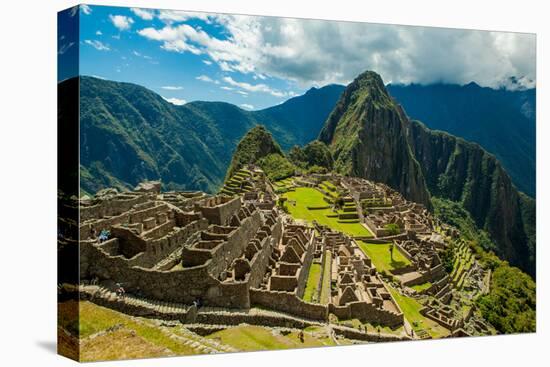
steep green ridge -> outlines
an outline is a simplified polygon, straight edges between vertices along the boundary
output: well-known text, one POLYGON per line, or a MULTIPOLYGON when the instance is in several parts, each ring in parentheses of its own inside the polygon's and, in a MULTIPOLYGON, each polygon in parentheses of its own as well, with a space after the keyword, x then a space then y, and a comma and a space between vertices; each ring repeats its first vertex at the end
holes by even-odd
POLYGON ((320 132, 319 140, 329 145, 333 154, 335 170, 343 174, 361 177, 386 184, 399 191, 408 199, 431 207, 430 196, 420 167, 407 141, 406 132, 408 121, 401 109, 388 94, 379 75, 368 70, 356 78, 346 89, 320 132))
POLYGON ((227 171, 226 180, 231 178, 237 171, 249 164, 257 164, 263 169, 270 179, 276 180, 288 177, 294 173, 294 166, 288 161, 279 145, 274 140, 270 132, 263 125, 258 125, 249 130, 239 143, 233 155, 231 163, 227 171))
POLYGON ((519 193, 497 159, 477 145, 443 132, 429 130, 422 124, 416 121, 411 121, 408 131, 410 144, 421 167, 432 195, 442 197, 459 203, 470 213, 478 228, 486 230, 497 245, 496 252, 500 257, 509 261, 534 276, 535 272, 535 203, 533 199, 519 193))
MULTIPOLYGON (((133 84, 113 82, 87 77, 80 77, 80 121, 81 187, 91 193, 108 186, 113 186, 123 189, 132 187, 142 180, 151 179, 161 179, 166 189, 176 189, 193 188, 207 191, 211 191, 220 184, 225 168, 222 152, 230 148, 227 140, 222 138, 221 133, 212 122, 192 109, 184 106, 180 108, 167 102, 160 96, 142 87, 133 84)), ((60 84, 58 88, 63 89, 70 83, 76 83, 78 79, 71 79, 60 84)))
POLYGON ((77 85, 80 78, 81 136, 81 187, 84 192, 94 193, 104 187, 131 188, 144 179, 162 179, 164 189, 193 189, 215 192, 221 187, 233 152, 240 140, 249 129, 259 124, 264 124, 286 150, 297 144, 302 146, 312 140, 342 91, 342 86, 329 86, 318 89, 313 88, 304 95, 293 98, 277 106, 259 111, 245 111, 231 104, 219 102, 192 102, 182 106, 176 106, 166 101, 159 95, 143 87, 129 83, 122 83, 84 76, 58 83, 59 96, 67 94, 72 85, 77 85))
POLYGON ((330 146, 335 162, 335 169, 342 173, 358 176, 385 183, 399 191, 408 199, 431 206, 430 195, 437 196, 459 202, 471 215, 477 226, 487 231, 496 245, 495 252, 502 258, 519 267, 531 275, 535 276, 535 204, 533 200, 519 193, 496 158, 482 149, 478 144, 470 143, 446 133, 431 131, 418 122, 411 122, 400 107, 388 94, 379 75, 373 72, 367 71, 356 78, 345 90, 335 108, 327 120, 319 138, 330 146))
POLYGON ((536 89, 519 90, 495 89, 480 86, 473 82, 466 85, 441 84, 423 85, 412 84, 408 85, 387 85, 388 91, 403 107, 411 118, 422 121, 428 128, 445 131, 469 141, 479 143, 482 147, 496 156, 519 189, 534 198, 536 187, 536 123, 535 119, 536 103, 536 89))

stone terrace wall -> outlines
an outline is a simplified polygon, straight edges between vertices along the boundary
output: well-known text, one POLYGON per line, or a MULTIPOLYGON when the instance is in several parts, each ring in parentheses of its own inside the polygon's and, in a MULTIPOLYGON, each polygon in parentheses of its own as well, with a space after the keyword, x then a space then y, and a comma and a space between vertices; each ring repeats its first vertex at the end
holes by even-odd
POLYGON ((134 195, 127 197, 115 198, 102 201, 97 204, 90 206, 80 206, 80 221, 83 222, 90 219, 101 218, 108 216, 116 216, 131 209, 134 205, 143 203, 150 199, 150 195, 134 195))
POLYGON ((282 234, 282 223, 280 218, 277 218, 277 222, 271 227, 271 235, 265 238, 262 245, 262 249, 255 254, 250 263, 251 270, 248 276, 249 287, 254 288, 258 287, 261 283, 267 267, 269 263, 270 258, 274 244, 278 243, 282 234))
POLYGON ((140 262, 134 264, 144 267, 152 267, 161 260, 165 258, 180 246, 185 244, 190 237, 195 233, 199 231, 204 230, 208 227, 208 221, 203 218, 190 223, 183 227, 171 229, 173 232, 161 238, 147 241, 147 246, 145 252, 140 259, 140 262))
POLYGON ((205 265, 174 271, 164 271, 147 269, 140 267, 132 267, 129 260, 120 255, 116 256, 109 255, 99 247, 89 242, 80 242, 81 263, 87 264, 81 267, 81 278, 91 278, 97 276, 101 279, 111 279, 123 284, 126 290, 133 293, 137 291, 145 297, 180 303, 190 304, 200 297, 206 306, 212 306, 232 308, 250 308, 250 301, 247 283, 237 283, 223 284, 208 273, 209 260, 205 265))
POLYGON ((338 306, 333 304, 329 304, 329 311, 334 314, 340 319, 352 319, 356 318, 364 322, 366 322, 384 325, 392 327, 403 325, 404 317, 402 313, 397 314, 392 312, 377 308, 375 304, 371 303, 367 303, 363 301, 353 302, 349 303, 344 306, 338 306))
POLYGON ((251 304, 261 306, 278 311, 287 313, 308 319, 317 320, 325 322, 328 320, 328 307, 325 305, 309 303, 304 301, 297 297, 295 293, 271 291, 251 288, 250 291, 250 298, 251 304))
POLYGON ((202 201, 197 204, 196 209, 202 213, 204 217, 208 219, 210 223, 221 225, 226 225, 234 214, 240 209, 241 205, 241 201, 240 196, 225 202, 222 202, 227 198, 219 196, 215 197, 206 199, 202 201))

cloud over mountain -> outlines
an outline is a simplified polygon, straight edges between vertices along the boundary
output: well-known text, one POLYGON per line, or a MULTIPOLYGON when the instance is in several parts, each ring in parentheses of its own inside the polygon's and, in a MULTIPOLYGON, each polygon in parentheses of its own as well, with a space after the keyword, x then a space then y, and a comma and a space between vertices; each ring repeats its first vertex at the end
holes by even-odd
POLYGON ((366 69, 377 70, 386 81, 396 83, 423 83, 443 82, 464 84, 473 80, 484 86, 499 87, 512 76, 518 77, 528 86, 533 86, 535 78, 535 35, 529 34, 404 26, 282 18, 233 15, 212 15, 179 12, 175 14, 158 14, 159 19, 166 21, 159 27, 146 27, 137 32, 144 37, 161 42, 161 47, 168 51, 204 55, 226 72, 239 72, 263 77, 268 76, 292 80, 304 86, 349 82, 355 75, 366 69), (225 28, 226 37, 213 36, 200 27, 185 23, 194 17, 225 28))

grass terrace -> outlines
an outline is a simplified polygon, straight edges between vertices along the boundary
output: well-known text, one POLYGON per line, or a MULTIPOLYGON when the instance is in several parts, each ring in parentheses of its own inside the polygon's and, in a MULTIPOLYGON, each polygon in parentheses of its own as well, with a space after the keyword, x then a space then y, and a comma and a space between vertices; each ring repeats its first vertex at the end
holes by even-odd
POLYGON ((326 250, 323 259, 323 268, 322 281, 320 295, 320 304, 328 304, 330 300, 331 288, 331 274, 332 254, 330 250, 326 250))
POLYGON ((358 245, 366 255, 370 257, 373 263, 379 272, 386 271, 384 272, 389 273, 393 270, 404 267, 411 264, 411 263, 394 245, 393 256, 390 255, 390 247, 391 243, 378 244, 362 241, 358 241, 358 245))
POLYGON ((415 332, 416 334, 422 330, 426 331, 432 338, 440 338, 450 334, 449 330, 446 329, 437 323, 424 317, 420 312, 420 309, 424 306, 415 299, 401 295, 397 290, 388 285, 388 288, 396 302, 398 303, 406 318, 415 332))
POLYGON ((283 196, 288 198, 287 207, 291 216, 296 219, 301 219, 311 223, 315 220, 320 224, 328 226, 333 229, 342 232, 351 236, 373 237, 367 228, 357 221, 347 220, 340 220, 335 212, 330 208, 330 204, 323 199, 323 195, 319 190, 312 188, 300 187, 293 191, 285 193, 283 196), (322 209, 311 209, 313 208, 324 208, 322 209), (295 201, 295 204, 290 203, 295 201))
MULTIPOLYGON (((198 354, 195 350, 188 346, 171 338, 160 330, 157 326, 145 320, 139 322, 124 314, 99 306, 87 301, 82 301, 79 305, 79 324, 61 319, 61 326, 68 330, 74 335, 79 335, 83 339, 100 332, 119 326, 120 328, 93 339, 87 347, 85 339, 81 350, 81 357, 82 361, 155 357, 165 356, 177 354, 183 355, 198 354)), ((65 309, 69 311, 76 308, 71 301, 59 304, 60 311, 63 315, 65 309)))
POLYGON ((421 292, 428 289, 432 286, 432 283, 428 282, 425 283, 416 285, 409 287, 411 288, 418 292, 421 292))
POLYGON ((321 264, 316 263, 312 263, 310 267, 307 281, 303 299, 307 302, 316 302, 316 295, 319 291, 319 286, 321 278, 322 267, 321 264))
POLYGON ((331 346, 335 345, 334 341, 323 332, 317 329, 307 330, 304 333, 304 342, 302 343, 299 338, 299 332, 294 331, 286 335, 274 332, 270 329, 259 326, 245 325, 241 325, 210 334, 207 338, 219 340, 223 343, 244 351, 273 350, 322 346, 331 346))

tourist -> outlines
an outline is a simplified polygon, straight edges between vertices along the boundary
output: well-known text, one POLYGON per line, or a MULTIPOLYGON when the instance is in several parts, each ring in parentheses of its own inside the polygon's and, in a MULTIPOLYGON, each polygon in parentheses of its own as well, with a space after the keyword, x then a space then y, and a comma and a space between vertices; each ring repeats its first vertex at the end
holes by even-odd
POLYGON ((116 293, 117 297, 122 298, 124 298, 125 294, 125 290, 120 283, 115 284, 117 285, 116 293))

